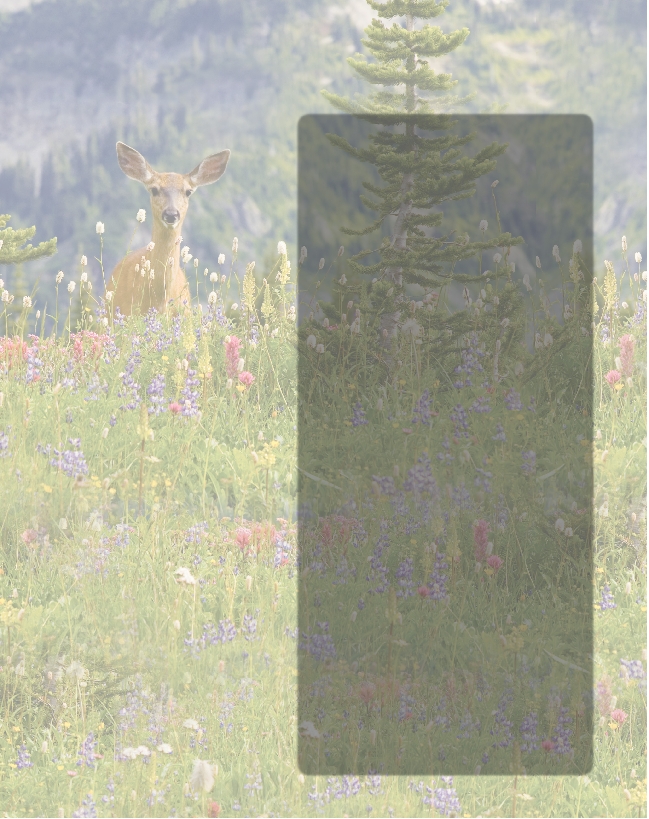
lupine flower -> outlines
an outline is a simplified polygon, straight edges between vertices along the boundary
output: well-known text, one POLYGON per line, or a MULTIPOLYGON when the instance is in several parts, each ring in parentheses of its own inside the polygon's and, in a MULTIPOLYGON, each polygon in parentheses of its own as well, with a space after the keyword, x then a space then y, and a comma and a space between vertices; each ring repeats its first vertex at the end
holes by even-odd
POLYGON ((360 401, 355 404, 353 411, 353 415, 351 421, 353 427, 357 427, 362 425, 366 425, 369 423, 365 416, 365 413, 363 409, 360 401))
POLYGON ((608 584, 606 584, 602 590, 602 595, 600 605, 600 611, 604 611, 608 609, 613 609, 617 608, 613 595, 608 584))
POLYGON ((529 475, 535 474, 536 470, 536 453, 533 451, 525 451, 521 453, 523 462, 522 469, 523 473, 529 475))

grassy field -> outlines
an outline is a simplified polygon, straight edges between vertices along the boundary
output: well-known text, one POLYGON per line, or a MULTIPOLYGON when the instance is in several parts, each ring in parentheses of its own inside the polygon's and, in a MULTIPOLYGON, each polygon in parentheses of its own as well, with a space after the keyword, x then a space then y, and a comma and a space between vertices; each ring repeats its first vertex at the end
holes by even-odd
MULTIPOLYGON (((364 366, 376 338, 366 323, 295 327, 295 273, 283 251, 261 285, 235 254, 213 272, 190 269, 193 315, 122 318, 93 297, 82 280, 69 295, 63 278, 56 313, 69 319, 64 329, 47 337, 29 302, 0 319, 0 511, 2 546, 0 570, 0 812, 7 816, 642 816, 646 814, 646 277, 623 241, 622 260, 594 273, 581 268, 578 248, 567 248, 561 320, 543 311, 545 294, 505 275, 468 306, 474 348, 449 345, 448 360, 467 364, 466 349, 482 350, 491 372, 498 339, 502 382, 442 387, 435 366, 420 366, 443 295, 433 294, 412 308, 410 330, 398 335, 398 367, 385 394, 364 366), (415 641, 422 615, 431 629, 477 633, 487 610, 500 625, 482 638, 496 674, 540 675, 538 726, 521 730, 522 710, 508 720, 497 683, 471 714, 467 747, 444 738, 447 719, 453 738, 465 714, 448 678, 446 693, 454 704, 439 722, 429 713, 418 734, 441 776, 385 775, 414 762, 398 751, 404 722, 415 722, 418 700, 407 685, 432 685, 421 668, 399 668, 399 649, 415 641), (299 594, 308 594, 318 558, 322 577, 340 570, 343 546, 374 509, 390 520, 397 489, 426 454, 450 479, 467 497, 426 489, 439 508, 408 541, 410 564, 378 560, 371 537, 359 538, 357 556, 345 549, 346 585, 333 586, 340 623, 299 632, 298 579, 308 565, 299 594), (572 598, 551 574, 542 594, 531 593, 509 544, 527 525, 524 509, 555 546, 551 555, 532 543, 538 579, 558 561, 573 573, 580 593, 572 598), (585 404, 558 403, 554 388, 534 392, 550 370, 576 396, 575 357, 564 367, 551 356, 563 341, 592 346, 592 423, 585 404), (566 664, 579 655, 578 634, 594 630, 593 676, 588 690, 572 688, 568 702, 552 700, 552 687, 581 676, 566 664), (375 662, 352 656, 374 614, 383 620, 389 639, 375 662), (335 663, 346 688, 298 700, 298 672, 317 685, 335 663), (298 474, 301 498, 328 505, 335 517, 307 518, 298 563, 297 518, 298 474), (566 469, 540 483, 558 456, 578 458, 595 472, 593 489, 566 469), (334 488, 344 455, 356 507, 346 517, 334 488), (544 419, 565 412, 565 439, 548 442, 544 419), (528 307, 537 311, 538 348, 524 348, 528 307), (518 486, 518 509, 497 510, 506 486, 518 486), (352 748, 345 777, 323 761, 352 748), (365 566, 374 555, 372 584, 386 582, 385 591, 366 594, 365 566), (318 429, 297 460, 298 414, 302 430, 318 429), (372 453, 380 439, 394 448, 374 464, 372 453), (594 703, 592 733, 579 725, 594 703), (375 475, 386 460, 396 466, 391 475, 375 475), (472 600, 468 610, 454 608, 460 596, 472 600), (477 409, 451 415, 458 402, 477 409), (594 436, 575 436, 586 422, 594 436), (595 276, 596 299, 584 284, 595 276)), ((350 291, 353 310, 366 304, 350 291)))

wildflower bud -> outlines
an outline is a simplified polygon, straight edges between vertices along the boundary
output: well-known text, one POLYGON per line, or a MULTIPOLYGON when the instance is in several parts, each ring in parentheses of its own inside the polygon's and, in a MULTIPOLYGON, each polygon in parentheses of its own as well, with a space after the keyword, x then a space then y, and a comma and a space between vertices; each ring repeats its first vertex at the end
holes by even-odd
POLYGON ((318 269, 321 270, 323 269, 325 263, 325 259, 323 258, 321 258, 319 262, 318 269))
POLYGON ((232 378, 228 378, 226 382, 226 387, 227 389, 231 389, 233 385, 233 380, 232 378))
POLYGON ((541 262, 539 256, 536 256, 536 267, 540 269, 541 267, 541 262))
POLYGON ((233 240, 232 249, 233 253, 237 253, 238 251, 238 238, 236 237, 235 236, 233 240))
POLYGON ((200 261, 196 258, 194 258, 194 262, 193 263, 195 268, 198 268, 199 262, 200 261))
POLYGON ((277 249, 278 255, 287 255, 287 249, 286 245, 284 241, 280 241, 279 243, 278 241, 277 249))
POLYGON ((143 209, 139 209, 136 215, 136 219, 139 223, 143 223, 145 221, 146 215, 146 211, 143 209))
POLYGON ((253 580, 252 576, 248 575, 246 578, 245 584, 246 586, 246 590, 249 591, 251 590, 253 580))
POLYGON ((382 337, 385 339, 389 338, 388 337, 388 330, 384 328, 382 331, 382 337))
POLYGON ((76 284, 74 281, 72 281, 68 284, 67 291, 68 289, 68 293, 72 294, 74 292, 76 284))
POLYGON ((341 316, 341 321, 342 319, 343 325, 345 323, 347 319, 347 316, 344 312, 341 316))
POLYGON ((493 257, 493 261, 497 264, 501 263, 502 257, 500 253, 496 253, 493 257))
POLYGON ((621 244, 622 248, 622 251, 626 253, 627 249, 627 241, 626 236, 622 236, 621 244))
POLYGON ((491 183, 491 187, 494 188, 499 184, 499 180, 495 180, 491 183))
POLYGON ((237 302, 233 303, 232 308, 233 311, 237 311, 239 306, 237 302))
POLYGON ((487 231, 488 226, 488 222, 485 220, 481 220, 479 225, 479 229, 483 232, 487 231))
POLYGON ((225 260, 225 256, 222 252, 221 254, 219 254, 217 262, 220 265, 224 264, 225 260))
POLYGON ((634 511, 631 515, 631 519, 633 523, 635 523, 637 518, 637 516, 635 512, 634 511))
POLYGON ((338 257, 340 257, 343 255, 344 251, 344 246, 340 246, 338 252, 338 257))
POLYGON ((632 591, 632 585, 630 581, 627 581, 625 588, 625 593, 628 595, 630 595, 632 591))
POLYGON ((355 610, 353 610, 350 616, 351 621, 354 623, 357 617, 357 611, 355 610))
POLYGON ((635 255, 635 262, 639 264, 642 262, 642 256, 640 252, 636 252, 635 255))
POLYGON ((581 240, 576 240, 573 245, 573 253, 578 254, 582 252, 582 244, 581 240))
POLYGON ((227 278, 225 274, 222 274, 220 280, 222 284, 225 283, 226 279, 227 278))
POLYGON ((109 428, 104 428, 101 434, 103 439, 106 439, 108 435, 109 431, 109 428))
POLYGON ((383 399, 381 398, 380 397, 377 401, 377 409, 379 412, 382 411, 383 407, 383 399))
POLYGON ((84 255, 82 255, 80 261, 81 266, 86 266, 87 264, 87 257, 84 255))
POLYGON ((48 750, 48 743, 45 739, 42 743, 41 747, 41 751, 43 754, 47 754, 48 750))
POLYGON ((96 224, 96 233, 100 235, 104 233, 104 223, 98 221, 96 224))

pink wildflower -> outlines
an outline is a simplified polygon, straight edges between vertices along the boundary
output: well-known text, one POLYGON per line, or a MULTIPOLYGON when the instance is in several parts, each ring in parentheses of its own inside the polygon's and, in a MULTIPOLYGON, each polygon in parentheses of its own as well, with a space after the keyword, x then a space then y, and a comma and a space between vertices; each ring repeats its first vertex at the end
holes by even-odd
POLYGON ((612 387, 619 381, 621 377, 621 373, 616 370, 611 370, 606 374, 605 378, 608 383, 612 387))
POLYGON ((21 538, 24 543, 28 544, 37 539, 38 535, 37 531, 33 529, 27 529, 21 534, 21 538))
POLYGON ((239 527, 236 533, 235 540, 241 550, 243 551, 249 543, 252 535, 251 530, 243 527, 239 527))
POLYGON ((547 753, 554 749, 554 744, 551 740, 547 739, 543 741, 542 741, 541 745, 542 749, 547 753))
POLYGON ((182 411, 182 406, 180 403, 176 402, 171 402, 169 406, 169 410, 175 415, 182 411))
POLYGON ((417 591, 420 597, 424 598, 428 597, 430 593, 430 589, 426 586, 425 585, 421 585, 418 589, 417 591))
POLYGON ((623 725, 626 720, 628 715, 621 709, 616 709, 611 712, 611 718, 619 725, 623 725))
POLYGON ((228 378, 234 379, 237 375, 239 358, 239 351, 242 341, 236 336, 230 336, 230 340, 225 344, 226 354, 226 370, 228 378))
POLYGON ((239 380, 242 384, 246 386, 250 386, 254 382, 255 378, 251 373, 247 371, 242 371, 244 372, 239 373, 239 380))
POLYGON ((487 521, 479 518, 474 525, 474 551, 476 562, 483 562, 487 556, 488 540, 488 533, 489 525, 487 521))
POLYGON ((503 564, 503 560, 497 555, 492 555, 487 558, 487 562, 488 566, 492 568, 496 572, 501 568, 503 564))
POLYGON ((633 364, 635 340, 632 335, 626 334, 619 339, 619 342, 621 354, 622 374, 626 376, 631 376, 633 372, 633 364))

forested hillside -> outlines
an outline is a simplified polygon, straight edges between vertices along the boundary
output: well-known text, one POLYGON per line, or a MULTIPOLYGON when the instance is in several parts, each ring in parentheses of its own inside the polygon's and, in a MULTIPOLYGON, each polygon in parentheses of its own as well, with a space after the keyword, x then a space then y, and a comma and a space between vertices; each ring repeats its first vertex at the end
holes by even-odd
MULTIPOLYGON (((58 255, 27 266, 24 288, 40 279, 39 302, 53 294, 53 276, 59 268, 71 272, 83 252, 91 261, 90 273, 98 280, 96 221, 105 222, 104 264, 109 269, 127 248, 137 209, 148 205, 144 190, 121 173, 114 154, 117 138, 137 147, 157 169, 187 172, 205 155, 229 147, 233 152, 227 173, 215 187, 201 190, 192 202, 183 237, 201 263, 213 267, 219 252, 228 248, 234 235, 239 237, 242 257, 256 260, 260 274, 279 237, 296 241, 297 123, 301 114, 333 112, 319 92, 323 87, 351 96, 362 88, 344 58, 362 49, 362 30, 372 16, 364 1, 332 3, 321 0, 257 0, 236 4, 221 0, 113 0, 46 0, 33 5, 2 0, 0 14, 0 212, 11 213, 13 227, 37 225, 36 241, 58 236, 58 255)), ((454 74, 460 95, 477 94, 463 112, 505 110, 509 113, 587 113, 595 123, 595 232, 598 257, 619 242, 618 233, 635 229, 634 246, 643 239, 645 218, 645 8, 642 0, 621 4, 598 2, 454 0, 437 22, 446 32, 466 25, 472 31, 464 46, 434 67, 454 74)), ((135 247, 149 239, 149 221, 135 238, 135 247)), ((16 271, 3 269, 2 274, 14 291, 16 271)))

